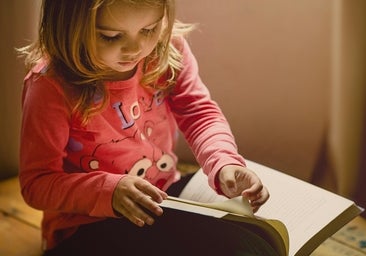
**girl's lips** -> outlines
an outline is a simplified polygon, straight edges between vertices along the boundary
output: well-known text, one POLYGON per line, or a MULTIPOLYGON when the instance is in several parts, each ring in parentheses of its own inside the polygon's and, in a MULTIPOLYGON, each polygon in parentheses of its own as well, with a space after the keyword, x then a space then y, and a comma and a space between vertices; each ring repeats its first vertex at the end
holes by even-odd
POLYGON ((117 63, 121 64, 127 64, 134 63, 137 61, 121 61, 117 63))
POLYGON ((137 63, 136 59, 135 61, 122 61, 118 62, 119 65, 124 66, 136 65, 137 63))

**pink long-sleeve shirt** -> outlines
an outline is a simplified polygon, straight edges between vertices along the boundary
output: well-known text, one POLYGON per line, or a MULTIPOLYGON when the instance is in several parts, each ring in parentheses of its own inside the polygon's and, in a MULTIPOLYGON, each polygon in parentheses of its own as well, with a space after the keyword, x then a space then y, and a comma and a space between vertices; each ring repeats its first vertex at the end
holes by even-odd
MULTIPOLYGON (((144 178, 161 189, 165 190, 180 178, 179 173, 176 168, 177 157, 173 152, 179 128, 183 133, 204 171, 208 176, 210 186, 215 190, 215 175, 223 166, 228 164, 245 165, 244 159, 237 153, 237 148, 228 123, 216 103, 211 99, 208 91, 199 76, 197 63, 186 41, 182 40, 179 46, 183 55, 183 68, 179 74, 175 88, 168 96, 163 96, 162 91, 143 88, 140 84, 142 70, 140 64, 134 76, 127 80, 105 82, 110 97, 106 107, 102 112, 92 117, 86 125, 82 125, 80 119, 72 113, 71 103, 59 81, 47 71, 47 63, 39 63, 25 78, 22 102, 23 106, 20 159, 20 181, 23 196, 27 203, 33 207, 44 211, 42 230, 45 248, 52 248, 76 231, 79 225, 97 221, 109 217, 116 217, 112 207, 112 195, 117 184, 124 175, 136 175, 144 178)), ((96 104, 100 98, 95 97, 96 104)))

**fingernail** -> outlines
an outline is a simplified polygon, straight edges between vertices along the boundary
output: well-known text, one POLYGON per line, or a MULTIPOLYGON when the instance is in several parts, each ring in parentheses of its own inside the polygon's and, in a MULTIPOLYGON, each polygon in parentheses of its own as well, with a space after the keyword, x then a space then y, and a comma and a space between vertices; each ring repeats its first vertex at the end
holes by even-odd
POLYGON ((145 222, 141 220, 137 220, 136 223, 137 226, 142 227, 144 226, 145 222))
POLYGON ((159 216, 163 214, 163 211, 160 207, 156 209, 155 212, 156 215, 159 216))
POLYGON ((154 219, 150 218, 149 217, 146 221, 146 222, 148 225, 152 225, 154 223, 154 219))

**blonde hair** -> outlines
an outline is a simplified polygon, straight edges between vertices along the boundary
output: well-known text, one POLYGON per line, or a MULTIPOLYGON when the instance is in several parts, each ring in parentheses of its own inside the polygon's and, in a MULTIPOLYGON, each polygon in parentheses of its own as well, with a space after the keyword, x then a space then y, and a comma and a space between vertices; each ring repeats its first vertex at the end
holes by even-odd
POLYGON ((48 60, 50 69, 61 77, 68 84, 78 86, 80 93, 72 112, 80 114, 85 124, 90 116, 103 109, 108 99, 108 94, 102 81, 108 74, 108 69, 98 60, 96 52, 96 18, 99 8, 117 1, 121 1, 133 5, 163 6, 165 10, 166 25, 154 50, 145 60, 143 68, 144 73, 141 82, 142 86, 168 91, 175 85, 176 78, 182 64, 182 57, 180 53, 172 43, 172 38, 183 35, 192 30, 195 25, 178 22, 175 18, 175 0, 81 0, 76 1, 62 0, 43 0, 42 6, 38 40, 32 44, 18 50, 25 56, 25 63, 28 70, 44 58, 48 60), (93 99, 96 94, 104 96, 101 104, 95 105, 93 99), (164 74, 169 74, 165 84, 158 84, 157 80, 164 74))

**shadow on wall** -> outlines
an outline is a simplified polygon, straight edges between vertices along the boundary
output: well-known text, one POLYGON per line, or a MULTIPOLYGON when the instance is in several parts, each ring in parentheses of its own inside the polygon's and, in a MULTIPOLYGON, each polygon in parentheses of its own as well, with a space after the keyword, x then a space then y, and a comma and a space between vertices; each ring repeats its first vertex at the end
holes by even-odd
POLYGON ((0 70, 0 78, 2 98, 0 102, 0 117, 1 121, 0 130, 1 137, 0 150, 0 179, 18 174, 18 162, 19 136, 21 113, 20 99, 21 99, 22 80, 25 74, 24 63, 17 58, 15 48, 23 46, 27 44, 34 38, 38 25, 38 13, 34 11, 39 9, 39 0, 14 0, 12 1, 0 1, 0 23, 3 24, 0 28, 0 34, 3 35, 0 40, 0 52, 3 64, 0 70))

